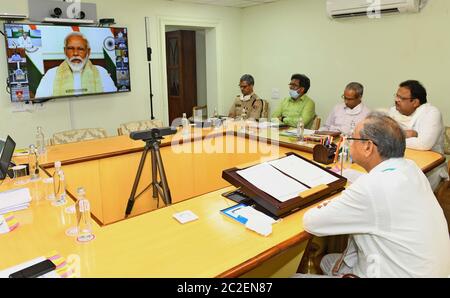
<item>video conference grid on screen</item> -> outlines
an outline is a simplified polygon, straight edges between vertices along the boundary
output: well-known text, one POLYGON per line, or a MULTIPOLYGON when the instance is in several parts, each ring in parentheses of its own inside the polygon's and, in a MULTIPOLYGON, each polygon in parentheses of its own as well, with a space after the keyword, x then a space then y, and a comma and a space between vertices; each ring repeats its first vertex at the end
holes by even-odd
POLYGON ((43 25, 21 24, 5 24, 5 32, 7 36, 7 54, 9 85, 11 92, 11 101, 16 102, 40 99, 117 92, 126 92, 131 91, 128 49, 128 36, 126 28, 111 28, 43 25))

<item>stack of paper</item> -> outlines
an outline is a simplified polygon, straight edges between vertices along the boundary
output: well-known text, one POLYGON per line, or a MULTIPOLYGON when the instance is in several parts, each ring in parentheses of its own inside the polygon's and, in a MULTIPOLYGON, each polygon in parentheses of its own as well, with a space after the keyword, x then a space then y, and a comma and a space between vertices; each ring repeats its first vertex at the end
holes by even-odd
MULTIPOLYGON (((295 128, 293 129, 285 130, 281 132, 280 131, 280 135, 287 136, 297 136, 297 129, 295 128)), ((304 136, 308 136, 314 134, 315 132, 315 130, 304 129, 304 136)))
POLYGON ((295 180, 287 176, 268 163, 263 163, 237 172, 239 175, 258 188, 280 201, 284 202, 296 197, 302 192, 308 189, 307 187, 295 180))
POLYGON ((301 192, 323 184, 327 185, 339 179, 324 170, 294 155, 290 155, 273 161, 260 164, 237 172, 242 177, 255 186, 279 201, 284 202, 299 196, 301 192))
POLYGON ((23 188, 19 189, 11 190, 0 193, 0 214, 3 214, 28 208, 31 201, 31 197, 30 192, 28 188, 23 188))
POLYGON ((272 127, 278 127, 278 123, 268 122, 269 121, 265 121, 263 122, 259 122, 258 124, 258 128, 262 129, 266 129, 272 127))

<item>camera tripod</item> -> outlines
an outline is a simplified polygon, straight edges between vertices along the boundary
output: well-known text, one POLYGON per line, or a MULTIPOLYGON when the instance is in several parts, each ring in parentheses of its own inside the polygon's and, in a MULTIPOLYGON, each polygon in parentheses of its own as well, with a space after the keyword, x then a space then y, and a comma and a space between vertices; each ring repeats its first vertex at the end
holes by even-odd
MULTIPOLYGON (((145 192, 151 187, 153 187, 153 198, 158 200, 158 195, 160 195, 162 200, 166 206, 170 205, 172 202, 170 191, 168 186, 167 179, 164 168, 160 152, 160 141, 162 137, 154 135, 150 139, 144 140, 146 143, 141 158, 137 173, 130 196, 128 202, 125 214, 125 218, 127 218, 131 212, 134 205, 135 200, 137 199, 145 192), (149 150, 151 154, 152 180, 151 184, 146 187, 138 196, 135 196, 149 150), (162 181, 158 182, 158 173, 161 180, 162 181)), ((159 199, 158 201, 158 208, 159 206, 159 199)))

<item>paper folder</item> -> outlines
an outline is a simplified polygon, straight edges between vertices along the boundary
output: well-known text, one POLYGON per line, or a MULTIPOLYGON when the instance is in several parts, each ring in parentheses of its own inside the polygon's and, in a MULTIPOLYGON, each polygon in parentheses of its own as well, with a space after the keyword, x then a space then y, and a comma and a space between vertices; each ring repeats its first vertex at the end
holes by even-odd
MULTIPOLYGON (((260 205, 271 213, 276 216, 282 217, 316 203, 331 195, 344 189, 347 179, 297 154, 291 152, 272 162, 276 162, 286 157, 297 158, 305 165, 317 172, 322 172, 328 177, 332 177, 329 183, 320 183, 313 185, 312 181, 300 181, 299 177, 295 177, 290 173, 285 173, 286 176, 305 185, 305 190, 300 192, 293 198, 283 201, 279 200, 260 188, 251 183, 240 175, 239 172, 250 168, 230 168, 222 172, 222 178, 233 185, 238 188, 255 202, 260 205)), ((281 173, 283 170, 278 169, 281 173)))

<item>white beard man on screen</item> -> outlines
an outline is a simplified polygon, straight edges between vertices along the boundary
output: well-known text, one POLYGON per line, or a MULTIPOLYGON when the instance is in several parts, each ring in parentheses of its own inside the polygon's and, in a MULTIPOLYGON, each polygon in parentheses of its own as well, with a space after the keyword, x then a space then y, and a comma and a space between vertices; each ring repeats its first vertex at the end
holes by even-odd
POLYGON ((36 92, 35 98, 41 98, 57 96, 68 96, 84 94, 90 94, 110 92, 116 92, 117 88, 107 71, 103 67, 95 65, 89 60, 91 50, 88 39, 82 33, 76 32, 71 32, 65 39, 65 43, 64 52, 66 56, 66 60, 57 67, 48 70, 42 79, 36 92))
POLYGON ((31 39, 28 35, 28 33, 27 31, 23 31, 22 36, 21 35, 18 39, 18 46, 16 47, 21 48, 29 49, 33 48, 33 45, 31 39))

